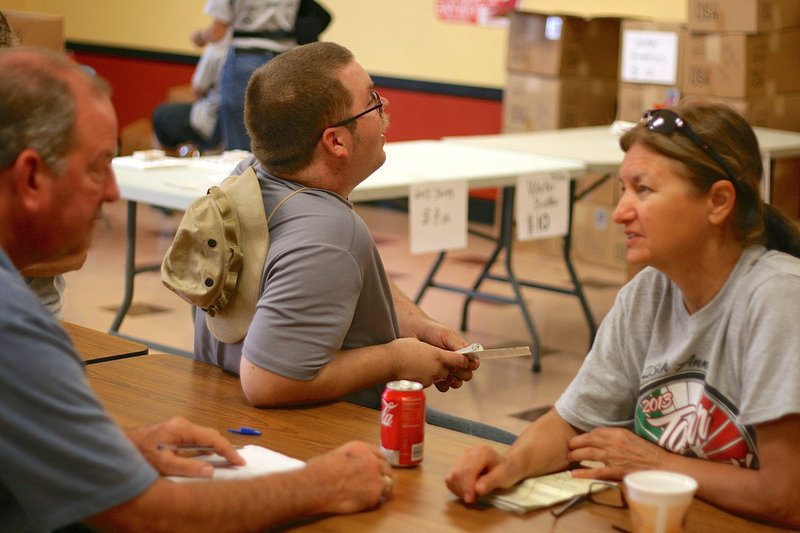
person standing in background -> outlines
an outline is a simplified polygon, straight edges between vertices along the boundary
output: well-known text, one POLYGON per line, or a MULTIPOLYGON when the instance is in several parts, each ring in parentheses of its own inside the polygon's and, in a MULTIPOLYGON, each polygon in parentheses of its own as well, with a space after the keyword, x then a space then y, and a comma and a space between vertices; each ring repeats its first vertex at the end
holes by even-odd
MULTIPOLYGON (((209 26, 193 33, 192 40, 198 47, 219 40, 232 28, 232 41, 222 72, 220 117, 226 150, 250 150, 250 140, 244 122, 244 104, 246 87, 252 73, 259 67, 278 55, 309 39, 316 40, 316 36, 326 27, 331 17, 315 3, 298 0, 208 0, 204 11, 215 18, 209 26), (314 5, 310 19, 318 21, 316 34, 308 37, 296 33, 299 12, 306 13, 309 4, 314 5)), ((303 17, 304 22, 309 18, 303 17)))

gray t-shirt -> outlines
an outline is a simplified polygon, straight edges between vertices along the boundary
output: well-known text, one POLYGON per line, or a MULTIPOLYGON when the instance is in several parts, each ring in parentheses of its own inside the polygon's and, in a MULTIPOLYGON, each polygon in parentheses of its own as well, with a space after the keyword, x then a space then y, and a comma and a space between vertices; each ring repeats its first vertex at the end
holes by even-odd
MULTIPOLYGON (((293 30, 299 6, 301 0, 208 0, 205 7, 205 12, 215 18, 230 25, 235 32, 289 32, 293 30)), ((297 45, 296 38, 280 38, 242 37, 233 35, 232 45, 238 47, 264 48, 280 52, 297 45)))
POLYGON ((747 247, 725 285, 712 301, 693 315, 687 313, 679 290, 670 279, 655 269, 646 268, 621 290, 610 313, 603 322, 593 346, 575 379, 556 403, 557 412, 569 423, 585 431, 600 427, 625 427, 673 452, 755 468, 759 466, 753 426, 800 411, 800 365, 794 364, 800 345, 800 328, 796 327, 800 311, 800 259, 758 246, 747 247))
MULTIPOLYGON (((399 330, 390 287, 378 250, 366 225, 353 209, 351 203, 334 193, 318 189, 309 189, 293 196, 278 209, 269 224, 270 242, 262 282, 262 291, 253 321, 244 340, 235 344, 220 343, 211 334, 205 324, 205 314, 200 310, 196 321, 194 354, 196 359, 216 364, 231 372, 238 373, 241 354, 256 365, 283 376, 299 380, 312 380, 324 365, 330 361, 336 351, 386 343, 398 338, 399 330)), ((302 186, 267 174, 254 158, 245 162, 254 166, 262 189, 267 215, 286 196, 302 186)), ((371 388, 368 400, 348 398, 363 404, 377 405, 378 392, 371 388)))
POLYGON ((0 532, 43 532, 59 528, 120 504, 144 492, 156 479, 158 474, 145 460, 105 412, 88 385, 82 366, 69 338, 51 314, 37 300, 0 248, 0 416, 0 532))

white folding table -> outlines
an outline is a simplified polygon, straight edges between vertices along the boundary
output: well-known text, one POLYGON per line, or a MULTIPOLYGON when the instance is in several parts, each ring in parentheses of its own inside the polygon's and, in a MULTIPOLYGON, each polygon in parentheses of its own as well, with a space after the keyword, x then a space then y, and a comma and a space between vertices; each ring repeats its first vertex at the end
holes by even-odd
MULTIPOLYGON (((446 141, 465 143, 472 145, 519 151, 525 153, 551 156, 578 160, 585 164, 588 172, 609 175, 616 172, 623 159, 624 154, 619 146, 620 129, 609 126, 593 126, 588 127, 541 131, 484 135, 446 137, 446 141)), ((780 130, 756 127, 754 131, 759 141, 767 179, 762 179, 761 190, 763 200, 770 202, 772 189, 772 164, 774 160, 800 156, 800 133, 780 130)))
MULTIPOLYGON (((465 180, 470 188, 502 187, 504 196, 512 200, 504 202, 503 221, 497 247, 485 268, 486 273, 501 250, 505 251, 508 276, 504 280, 509 282, 514 290, 514 298, 499 297, 478 291, 477 285, 471 289, 435 284, 431 280, 445 255, 441 253, 418 296, 418 302, 427 287, 434 286, 467 294, 469 298, 477 297, 519 305, 533 342, 534 368, 539 369, 539 344, 537 334, 510 263, 513 192, 518 176, 547 174, 555 172, 566 173, 572 181, 585 173, 585 165, 579 162, 497 148, 439 141, 425 140, 389 143, 385 147, 387 162, 352 192, 349 199, 354 202, 408 197, 410 187, 415 184, 465 180)), ((159 265, 136 267, 135 262, 137 203, 144 203, 172 209, 185 210, 193 200, 205 194, 208 188, 222 181, 235 166, 204 158, 182 161, 173 166, 138 169, 125 165, 131 160, 119 158, 113 163, 122 198, 128 201, 126 241, 125 293, 109 332, 120 335, 119 329, 132 301, 135 274, 158 269, 159 265)), ((572 270, 574 287, 568 290, 532 284, 530 286, 572 294, 578 297, 588 314, 588 306, 579 281, 572 270)), ((174 348, 160 346, 164 350, 175 352, 174 348)))

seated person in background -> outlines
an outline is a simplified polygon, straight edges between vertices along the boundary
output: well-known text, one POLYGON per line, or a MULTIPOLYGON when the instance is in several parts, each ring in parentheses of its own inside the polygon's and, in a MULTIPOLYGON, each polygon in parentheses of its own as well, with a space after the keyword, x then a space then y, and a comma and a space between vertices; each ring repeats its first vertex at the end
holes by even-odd
POLYGON ((85 254, 102 204, 118 199, 119 193, 110 164, 118 147, 117 122, 106 84, 60 54, 31 48, 11 48, 0 51, 0 219, 0 393, 0 532, 52 531, 81 521, 100 531, 257 531, 293 518, 328 513, 353 512, 376 505, 391 486, 391 468, 377 448, 363 443, 350 443, 330 453, 311 459, 303 469, 236 482, 175 483, 158 475, 212 476, 209 466, 158 448, 158 443, 207 445, 236 465, 243 459, 216 430, 199 427, 177 417, 161 424, 124 433, 105 412, 89 387, 82 365, 66 333, 26 287, 18 271, 37 264, 47 264, 85 254))
MULTIPOLYGON (((253 299, 252 313, 231 319, 220 313, 197 312, 194 357, 239 374, 246 397, 255 406, 297 405, 340 399, 379 409, 381 389, 389 381, 401 379, 417 381, 427 387, 433 383, 443 392, 470 379, 479 364, 454 351, 468 344, 457 332, 429 318, 389 281, 370 232, 347 198, 351 191, 385 162, 383 131, 388 127, 388 101, 378 95, 368 74, 347 49, 332 42, 306 44, 279 55, 254 73, 247 90, 245 116, 255 155, 238 166, 235 174, 255 171, 268 214, 293 191, 308 187, 283 202, 269 221, 269 243, 262 275, 249 284, 238 284, 236 299, 244 292, 253 299)), ((428 422, 505 442, 513 441, 514 434, 428 410, 428 422)), ((167 258, 161 271, 167 276, 178 270, 167 258)))
MULTIPOLYGON (((65 279, 63 275, 64 271, 59 269, 54 275, 49 275, 45 272, 28 270, 24 272, 20 272, 23 276, 28 287, 37 297, 41 304, 45 306, 57 319, 64 320, 64 310, 63 312, 64 301, 65 279)), ((82 263, 77 268, 82 267, 82 263)))
POLYGON ((697 496, 729 511, 800 527, 800 366, 795 363, 800 345, 800 236, 791 222, 759 198, 762 161, 756 136, 741 116, 723 105, 694 103, 648 112, 639 124, 621 137, 621 147, 626 153, 620 171, 623 193, 612 218, 625 227, 628 263, 647 267, 621 290, 577 376, 550 412, 533 422, 503 456, 483 447, 469 449, 457 461, 446 478, 449 489, 469 503, 497 488, 510 486, 524 478, 564 469, 570 464, 591 461, 602 464, 572 470, 575 477, 619 480, 628 472, 645 469, 663 469, 687 474, 699 481, 697 496))
POLYGON ((219 40, 207 44, 198 62, 192 77, 192 88, 195 98, 194 102, 167 102, 156 108, 152 114, 153 131, 157 148, 165 149, 168 155, 189 155, 180 153, 182 145, 190 145, 201 152, 206 152, 221 149, 223 143, 221 122, 219 118, 220 100, 220 78, 230 41, 230 30, 219 40))

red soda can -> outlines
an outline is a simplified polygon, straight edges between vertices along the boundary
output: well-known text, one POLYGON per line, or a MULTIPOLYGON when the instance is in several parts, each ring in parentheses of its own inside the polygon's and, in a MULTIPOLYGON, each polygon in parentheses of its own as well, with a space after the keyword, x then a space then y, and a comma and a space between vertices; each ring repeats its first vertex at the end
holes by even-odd
POLYGON ((405 380, 388 382, 382 395, 381 428, 381 447, 391 465, 401 467, 408 467, 417 465, 423 461, 423 450, 425 415, 425 394, 421 383, 405 380))

